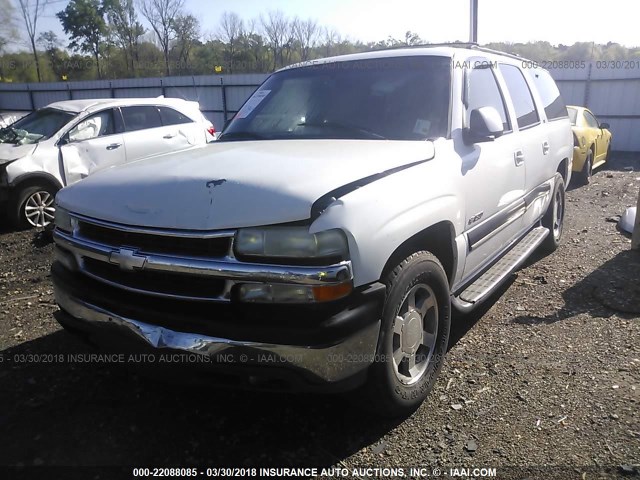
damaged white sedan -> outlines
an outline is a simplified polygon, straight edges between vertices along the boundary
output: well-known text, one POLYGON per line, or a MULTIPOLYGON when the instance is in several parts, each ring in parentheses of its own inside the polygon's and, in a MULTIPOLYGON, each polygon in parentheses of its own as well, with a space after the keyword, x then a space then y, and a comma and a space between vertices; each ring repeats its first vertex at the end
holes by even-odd
POLYGON ((119 99, 87 99, 56 102, 34 112, 5 127, 0 129, 0 207, 7 210, 9 218, 16 227, 47 227, 53 220, 55 195, 59 189, 72 184, 101 169, 158 154, 187 149, 214 140, 215 130, 211 122, 204 117, 197 102, 173 98, 123 98, 119 99))

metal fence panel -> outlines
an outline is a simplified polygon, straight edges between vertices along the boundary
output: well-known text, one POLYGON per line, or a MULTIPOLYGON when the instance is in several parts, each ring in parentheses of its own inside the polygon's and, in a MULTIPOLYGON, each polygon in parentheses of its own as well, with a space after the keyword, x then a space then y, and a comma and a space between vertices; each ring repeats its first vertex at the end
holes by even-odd
MULTIPOLYGON (((226 119, 231 118, 243 103, 268 76, 268 74, 239 74, 235 75, 215 75, 66 82, 30 84, 0 84, 0 110, 31 110, 59 100, 92 98, 155 97, 162 95, 199 101, 202 111, 214 124, 218 130, 223 127, 226 119)), ((603 62, 588 62, 582 67, 549 70, 551 75, 555 78, 566 103, 589 107, 602 121, 610 124, 613 135, 613 149, 627 151, 640 151, 640 138, 636 133, 640 123, 640 69, 627 68, 629 65, 603 62)))

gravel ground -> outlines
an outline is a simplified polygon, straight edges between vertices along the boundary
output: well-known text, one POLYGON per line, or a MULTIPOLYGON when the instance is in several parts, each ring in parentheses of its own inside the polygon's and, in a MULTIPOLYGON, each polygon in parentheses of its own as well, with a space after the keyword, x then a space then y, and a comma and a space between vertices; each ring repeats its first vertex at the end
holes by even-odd
MULTIPOLYGON (((496 468, 497 478, 615 478, 640 477, 640 253, 630 251, 630 237, 618 231, 612 217, 635 204, 640 183, 640 157, 618 156, 595 175, 589 187, 572 187, 567 195, 567 213, 563 244, 553 255, 531 259, 478 313, 454 319, 450 351, 436 387, 424 405, 409 419, 392 422, 371 417, 357 406, 364 398, 349 402, 344 396, 296 395, 225 391, 176 383, 162 383, 142 377, 122 367, 107 364, 56 362, 54 355, 94 352, 59 327, 52 316, 56 310, 49 275, 52 246, 42 234, 0 230, 0 466, 81 466, 101 468, 83 473, 81 478, 108 478, 113 471, 104 466, 307 466, 349 468, 349 478, 375 478, 379 472, 354 468, 402 467, 405 478, 410 476, 409 466, 439 467, 442 475, 471 478, 475 473, 450 469, 496 468)), ((25 476, 47 469, 5 470, 9 474, 25 476)), ((65 478, 71 471, 61 470, 50 478, 65 478)), ((389 478, 393 472, 382 472, 381 478, 389 478)))

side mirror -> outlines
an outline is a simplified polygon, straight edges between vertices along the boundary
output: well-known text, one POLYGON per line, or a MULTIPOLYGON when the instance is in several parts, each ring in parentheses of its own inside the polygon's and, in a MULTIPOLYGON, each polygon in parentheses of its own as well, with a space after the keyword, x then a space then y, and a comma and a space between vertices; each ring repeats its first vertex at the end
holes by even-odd
POLYGON ((486 106, 471 111, 468 128, 464 130, 465 140, 468 143, 477 143, 481 142, 492 141, 499 137, 504 133, 502 120, 498 112, 494 107, 486 106))
POLYGON ((601 123, 600 125, 600 129, 609 129, 610 127, 611 126, 607 123, 601 123))
POLYGON ((69 139, 68 134, 63 135, 58 142, 58 146, 61 146, 66 145, 69 143, 69 139))

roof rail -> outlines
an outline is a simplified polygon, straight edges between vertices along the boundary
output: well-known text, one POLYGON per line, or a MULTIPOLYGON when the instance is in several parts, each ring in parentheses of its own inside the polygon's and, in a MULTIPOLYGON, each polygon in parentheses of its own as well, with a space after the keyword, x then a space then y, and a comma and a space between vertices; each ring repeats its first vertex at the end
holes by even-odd
POLYGON ((475 42, 446 42, 444 43, 427 43, 415 45, 398 45, 372 50, 373 51, 382 51, 409 48, 445 47, 462 48, 472 49, 487 53, 506 56, 518 60, 525 60, 527 59, 516 54, 493 49, 486 47, 484 47, 475 42))
POLYGON ((476 49, 483 52, 506 56, 515 59, 521 60, 525 60, 525 58, 517 54, 511 53, 506 52, 485 47, 476 44, 475 46, 469 47, 470 48, 476 49))

